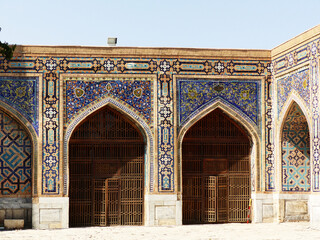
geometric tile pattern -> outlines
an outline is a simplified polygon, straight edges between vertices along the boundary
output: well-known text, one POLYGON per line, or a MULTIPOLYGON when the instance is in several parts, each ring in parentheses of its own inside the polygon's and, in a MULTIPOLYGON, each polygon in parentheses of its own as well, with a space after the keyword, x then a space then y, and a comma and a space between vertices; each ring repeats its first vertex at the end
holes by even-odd
MULTIPOLYGON (((60 190, 60 176, 59 178, 60 170, 60 141, 59 122, 60 118, 59 107, 59 76, 54 72, 45 72, 43 78, 43 84, 44 88, 43 93, 43 142, 42 167, 42 193, 45 194, 52 195, 59 194, 60 190)), ((50 65, 50 69, 53 69, 54 65, 50 65)))
POLYGON ((266 81, 264 82, 266 83, 265 90, 265 140, 266 144, 265 147, 266 147, 265 152, 266 155, 265 160, 265 190, 268 191, 274 191, 275 189, 275 177, 274 173, 275 171, 274 150, 273 127, 274 120, 273 109, 273 103, 271 87, 272 82, 273 82, 271 77, 267 77, 266 81))
POLYGON ((68 123, 72 117, 76 115, 80 110, 87 106, 91 103, 97 100, 110 96, 110 95, 122 101, 137 110, 141 114, 149 125, 151 121, 151 88, 152 84, 151 81, 139 80, 132 79, 130 80, 119 80, 97 81, 70 80, 66 81, 66 122, 68 123))
POLYGON ((174 137, 173 100, 173 83, 171 74, 166 74, 166 70, 170 69, 170 64, 164 65, 165 61, 159 66, 167 66, 163 68, 164 74, 161 74, 158 81, 158 134, 158 179, 159 191, 174 191, 174 137))
MULTIPOLYGON (((243 76, 270 76, 270 62, 266 60, 212 59, 163 58, 123 57, 75 57, 57 56, 47 57, 39 56, 37 57, 14 57, 10 61, 4 60, 0 60, 0 72, 5 73, 42 73, 43 85, 43 102, 42 109, 43 115, 42 130, 43 134, 42 177, 42 193, 54 195, 60 194, 60 187, 61 181, 60 177, 61 154, 63 149, 60 145, 61 136, 59 135, 61 130, 60 121, 61 116, 60 109, 63 100, 59 99, 60 93, 60 74, 78 74, 90 75, 94 77, 98 74, 127 75, 134 77, 135 74, 155 74, 157 78, 157 129, 158 165, 156 169, 158 170, 158 191, 172 192, 175 190, 174 179, 175 166, 174 165, 174 126, 173 115, 175 104, 173 100, 173 76, 178 75, 243 76)), ((75 93, 80 97, 83 91, 80 90, 75 93)), ((137 90, 136 96, 142 93, 137 90)))
MULTIPOLYGON (((286 75, 277 80, 277 98, 278 110, 277 115, 278 119, 279 117, 284 105, 288 98, 291 92, 294 91, 304 100, 305 105, 309 108, 310 104, 311 93, 310 88, 311 82, 310 84, 309 68, 304 67, 292 73, 286 75)), ((297 174, 295 177, 297 178, 297 174)))
POLYGON ((193 115, 195 111, 199 112, 199 111, 212 103, 215 99, 220 98, 228 102, 247 116, 256 124, 257 124, 260 113, 259 98, 260 100, 260 81, 255 81, 223 80, 204 80, 194 79, 190 80, 180 79, 177 82, 179 97, 178 107, 179 115, 179 120, 180 126, 193 115))
POLYGON ((309 106, 310 102, 310 88, 309 73, 309 69, 304 69, 292 74, 283 77, 277 81, 278 99, 278 117, 283 107, 283 106, 289 95, 292 90, 295 90, 299 95, 305 102, 306 106, 309 106))
POLYGON ((38 99, 38 78, 34 77, 0 77, 0 100, 12 107, 25 117, 33 126, 36 132, 38 133, 38 99))
POLYGON ((32 147, 30 139, 26 132, 16 121, 0 110, 0 197, 15 196, 31 196, 31 161, 32 147))
POLYGON ((318 96, 319 90, 319 65, 318 56, 313 55, 312 54, 313 58, 311 61, 310 76, 312 80, 311 94, 312 112, 312 119, 313 129, 317 129, 317 131, 313 131, 312 138, 311 136, 312 142, 312 146, 313 158, 312 167, 313 183, 312 187, 314 192, 320 192, 320 140, 319 142, 320 134, 320 121, 319 114, 320 116, 319 107, 319 100, 318 96))
POLYGON ((310 83, 310 102, 306 106, 311 105, 312 115, 312 129, 316 129, 319 131, 313 131, 310 133, 311 137, 310 137, 312 144, 312 152, 313 156, 312 171, 313 181, 312 188, 314 192, 320 192, 320 129, 320 125, 319 100, 318 96, 319 92, 319 67, 320 45, 320 37, 297 47, 273 60, 271 65, 272 75, 276 75, 289 70, 298 68, 299 66, 303 69, 308 63, 310 76, 309 75, 310 83))
POLYGON ((283 128, 282 137, 282 191, 310 191, 310 139, 308 126, 307 121, 302 111, 298 105, 295 102, 291 107, 286 118, 283 128))
POLYGON ((304 65, 310 61, 313 57, 319 53, 320 49, 320 38, 313 40, 286 53, 278 57, 272 61, 272 71, 274 75, 278 74, 296 67, 300 65, 304 65))

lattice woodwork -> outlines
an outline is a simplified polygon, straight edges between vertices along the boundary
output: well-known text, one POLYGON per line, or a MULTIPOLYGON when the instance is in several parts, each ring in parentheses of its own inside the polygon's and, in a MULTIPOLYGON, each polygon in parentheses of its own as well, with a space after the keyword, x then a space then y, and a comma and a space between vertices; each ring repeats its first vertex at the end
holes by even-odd
POLYGON ((250 142, 244 130, 239 127, 238 124, 225 115, 221 110, 217 109, 209 114, 199 121, 187 131, 183 140, 182 153, 182 172, 183 176, 182 180, 183 194, 183 223, 187 224, 196 223, 229 222, 245 222, 246 220, 250 194, 250 142))
POLYGON ((183 199, 183 206, 184 222, 187 223, 197 223, 202 221, 202 199, 203 201, 202 194, 202 176, 186 176, 183 180, 183 188, 184 192, 183 199))
POLYGON ((247 220, 248 206, 248 199, 250 195, 250 179, 248 175, 229 175, 229 192, 228 196, 229 208, 229 222, 244 222, 247 220))
POLYGON ((204 208, 204 222, 211 223, 216 222, 217 218, 216 215, 216 181, 217 177, 215 176, 209 176, 205 178, 204 197, 204 203, 205 201, 204 208))
POLYGON ((228 176, 221 175, 219 176, 218 177, 217 196, 217 202, 218 222, 227 222, 228 220, 228 180, 228 176))
POLYGON ((98 226, 121 225, 143 225, 143 203, 144 141, 139 131, 132 122, 110 107, 105 108, 86 119, 74 132, 70 140, 69 148, 70 176, 70 226, 98 226))

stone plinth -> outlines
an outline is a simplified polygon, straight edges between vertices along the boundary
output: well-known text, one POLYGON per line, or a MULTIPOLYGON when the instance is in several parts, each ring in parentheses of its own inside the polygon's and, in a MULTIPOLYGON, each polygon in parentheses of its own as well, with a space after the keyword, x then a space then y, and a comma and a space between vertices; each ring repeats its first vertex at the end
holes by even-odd
POLYGON ((19 229, 23 229, 24 227, 24 219, 5 219, 4 222, 4 228, 7 230, 19 229))
POLYGON ((69 206, 69 197, 41 197, 39 198, 33 199, 33 203, 32 212, 33 213, 32 218, 33 228, 38 229, 51 229, 64 228, 68 228, 69 222, 68 210, 69 206))
POLYGON ((178 199, 177 195, 173 194, 169 195, 169 194, 151 194, 145 196, 145 207, 146 211, 145 218, 145 226, 170 225, 182 225, 182 201, 178 199))

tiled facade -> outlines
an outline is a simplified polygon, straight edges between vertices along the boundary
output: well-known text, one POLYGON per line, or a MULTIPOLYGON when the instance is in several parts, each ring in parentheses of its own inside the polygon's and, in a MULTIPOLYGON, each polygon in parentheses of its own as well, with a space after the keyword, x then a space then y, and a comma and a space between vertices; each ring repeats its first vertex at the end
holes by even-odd
POLYGON ((31 197, 31 163, 32 145, 30 138, 25 130, 13 119, 4 112, 2 110, 0 113, 0 134, 1 138, 0 140, 1 144, 0 149, 0 196, 4 197, 14 195, 22 195, 27 197, 31 197))
POLYGON ((299 106, 295 102, 291 107, 288 113, 283 126, 281 143, 282 141, 282 191, 310 191, 310 140, 308 124, 304 115, 302 111, 299 106))
MULTIPOLYGON (((167 223, 181 224, 181 172, 180 145, 186 130, 207 113, 217 108, 221 108, 233 119, 242 125, 253 143, 251 161, 251 178, 254 221, 264 221, 263 213, 264 205, 276 208, 283 199, 290 197, 298 201, 294 194, 303 191, 308 196, 320 191, 319 124, 318 100, 320 37, 320 26, 272 50, 230 50, 133 48, 111 47, 100 48, 88 47, 56 47, 18 46, 12 60, 8 61, 0 57, 0 99, 1 109, 16 119, 28 134, 33 144, 32 158, 32 187, 33 209, 33 226, 37 228, 48 228, 67 227, 67 221, 59 218, 52 222, 43 215, 53 210, 45 204, 52 201, 60 208, 60 216, 66 216, 68 205, 68 142, 72 132, 82 120, 101 107, 110 105, 134 121, 141 130, 145 138, 146 145, 145 168, 145 224, 150 225, 162 222, 156 216, 157 206, 167 206, 169 216, 167 223), (304 171, 292 185, 287 185, 287 166, 290 161, 282 163, 282 145, 281 134, 291 113, 291 104, 296 104, 309 126, 310 144, 310 162, 295 161, 296 168, 304 171), (271 193, 278 196, 279 201, 271 201, 268 197, 271 193)), ((280 211, 275 211, 274 220, 282 219, 280 211)), ((22 172, 11 168, 13 172, 22 179, 22 172)), ((320 206, 314 204, 315 212, 320 210, 320 206)), ((312 206, 308 214, 313 215, 312 206)))

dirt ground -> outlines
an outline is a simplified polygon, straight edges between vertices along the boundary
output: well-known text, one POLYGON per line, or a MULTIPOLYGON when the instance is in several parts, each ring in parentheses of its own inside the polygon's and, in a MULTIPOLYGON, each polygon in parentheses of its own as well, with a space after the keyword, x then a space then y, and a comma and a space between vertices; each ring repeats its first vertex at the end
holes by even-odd
POLYGON ((302 240, 320 239, 320 226, 315 226, 311 227, 309 223, 302 222, 298 223, 284 223, 278 224, 272 223, 250 224, 218 224, 196 225, 173 226, 157 227, 146 227, 142 226, 138 227, 125 226, 113 227, 99 227, 77 228, 54 230, 26 230, 0 231, 0 240, 12 239, 17 240, 21 239, 24 240, 54 240, 74 239, 85 240, 101 239, 116 240, 166 240, 181 239, 185 240, 192 239, 200 240, 229 239, 264 239, 268 240, 283 239, 304 239, 302 240))

